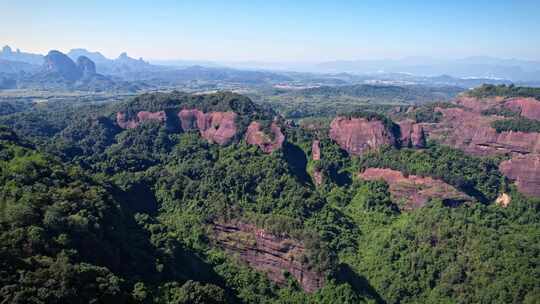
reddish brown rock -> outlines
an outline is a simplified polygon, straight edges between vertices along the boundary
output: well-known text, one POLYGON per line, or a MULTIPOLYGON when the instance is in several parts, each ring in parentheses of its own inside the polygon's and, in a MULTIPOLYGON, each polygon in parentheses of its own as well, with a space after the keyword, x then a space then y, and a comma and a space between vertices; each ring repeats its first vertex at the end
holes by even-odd
POLYGON ((408 119, 397 123, 400 125, 401 139, 402 146, 407 147, 424 148, 426 144, 426 140, 424 130, 422 125, 416 123, 412 120, 408 119))
POLYGON ((229 143, 237 133, 236 122, 237 114, 233 112, 216 112, 204 113, 197 109, 183 109, 178 114, 183 131, 195 130, 199 130, 201 136, 209 141, 209 142, 224 145, 229 143))
POLYGON ((322 184, 324 180, 324 176, 323 172, 318 169, 313 169, 313 180, 315 184, 315 185, 319 186, 322 185, 322 184))
POLYGON ((117 123, 121 128, 126 129, 130 129, 138 127, 142 123, 146 121, 156 121, 161 123, 166 121, 166 113, 163 111, 153 112, 143 111, 139 111, 136 118, 128 120, 124 112, 117 112, 116 119, 117 123))
POLYGON ((373 168, 369 168, 359 174, 359 177, 366 180, 376 180, 381 179, 388 183, 390 192, 393 200, 399 204, 401 209, 406 210, 410 210, 422 207, 432 198, 438 198, 453 204, 457 204, 468 201, 473 201, 470 197, 442 181, 428 177, 423 177, 414 175, 410 175, 406 177, 399 171, 389 169, 373 168))
POLYGON ((224 145, 229 143, 233 138, 236 134, 237 130, 235 121, 236 121, 237 114, 233 112, 212 112, 207 114, 206 113, 206 117, 204 126, 201 130, 202 137, 203 137, 212 143, 216 143, 220 145, 224 145))
POLYGON ((504 97, 482 98, 481 99, 467 96, 460 96, 455 102, 456 104, 476 113, 480 113, 485 110, 495 107, 499 105, 504 101, 504 97))
POLYGON ((214 233, 214 239, 217 245, 230 252, 237 254, 240 259, 255 269, 266 273, 269 279, 279 284, 286 284, 286 279, 283 272, 289 272, 298 282, 306 292, 314 292, 322 287, 324 282, 324 278, 322 274, 316 272, 303 263, 305 255, 305 250, 303 244, 297 240, 289 238, 273 235, 252 225, 243 223, 216 223, 213 225, 214 233))
POLYGON ((319 140, 314 140, 312 143, 312 150, 311 148, 312 156, 312 160, 319 160, 321 159, 320 142, 319 140))
POLYGON ((285 137, 281 130, 279 126, 276 122, 272 122, 270 126, 270 132, 273 134, 266 134, 261 128, 261 123, 254 121, 250 123, 247 129, 245 137, 248 144, 255 145, 259 146, 263 152, 267 153, 271 153, 276 150, 280 149, 284 143, 285 137))
POLYGON ((519 191, 529 196, 540 197, 540 154, 530 154, 528 155, 524 155, 514 156, 512 159, 502 162, 499 167, 500 171, 507 177, 512 180, 514 180, 519 191))
POLYGON ((383 145, 395 145, 395 140, 391 133, 387 130, 382 122, 377 120, 373 120, 369 121, 363 118, 357 118, 337 117, 332 122, 330 126, 329 136, 333 140, 344 150, 353 155, 362 155, 366 150, 376 149, 383 145))
MULTIPOLYGON (((315 139, 312 143, 311 152, 312 160, 315 161, 320 161, 321 159, 320 141, 315 139)), ((319 169, 317 168, 313 168, 313 171, 312 176, 313 180, 316 185, 321 185, 323 182, 324 176, 323 172, 319 169)))
POLYGON ((531 119, 540 120, 540 101, 533 98, 514 98, 504 102, 504 107, 518 113, 522 116, 531 119))
POLYGON ((485 116, 478 113, 459 108, 435 108, 442 113, 443 117, 439 123, 421 123, 422 126, 429 138, 434 139, 444 144, 452 146, 472 154, 481 156, 503 154, 512 154, 516 153, 521 154, 540 152, 540 133, 508 132, 497 133, 495 129, 491 127, 491 122, 502 118, 495 116, 485 116))
POLYGON ((197 109, 182 109, 178 114, 179 120, 180 118, 181 127, 183 131, 198 130, 200 125, 201 126, 205 125, 205 114, 201 111, 197 109))

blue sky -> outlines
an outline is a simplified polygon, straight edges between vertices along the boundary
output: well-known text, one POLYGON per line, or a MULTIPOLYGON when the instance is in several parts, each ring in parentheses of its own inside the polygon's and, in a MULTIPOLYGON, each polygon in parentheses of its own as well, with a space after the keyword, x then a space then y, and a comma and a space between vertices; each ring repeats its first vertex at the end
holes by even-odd
POLYGON ((312 61, 396 58, 412 56, 427 56, 439 58, 455 58, 471 56, 489 56, 540 60, 540 0, 412 1, 301 1, 262 0, 240 1, 212 1, 208 0, 188 1, 114 1, 20 0, 14 1, 0 0, 0 43, 28 51, 44 53, 51 49, 68 50, 77 46, 100 51, 111 58, 126 50, 131 56, 155 59, 185 59, 231 61, 312 61))

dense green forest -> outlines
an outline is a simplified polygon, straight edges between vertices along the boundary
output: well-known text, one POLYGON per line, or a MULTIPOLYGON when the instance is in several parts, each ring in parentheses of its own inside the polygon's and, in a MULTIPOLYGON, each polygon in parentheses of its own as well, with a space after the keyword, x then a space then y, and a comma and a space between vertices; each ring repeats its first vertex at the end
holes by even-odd
POLYGON ((467 94, 474 97, 481 98, 500 96, 507 97, 532 97, 540 100, 540 88, 515 86, 513 84, 509 85, 497 85, 485 84, 481 86, 468 91, 467 94))
POLYGON ((423 104, 429 102, 450 100, 464 89, 456 87, 399 86, 381 85, 368 85, 360 84, 358 85, 330 86, 324 86, 293 90, 280 90, 276 89, 249 94, 252 99, 258 103, 262 103, 273 108, 287 118, 296 119, 317 116, 334 116, 339 113, 355 111, 360 108, 367 109, 387 109, 397 105, 423 104))
POLYGON ((524 117, 517 117, 513 118, 504 120, 497 120, 492 123, 492 127, 499 133, 506 131, 513 131, 528 132, 526 133, 533 132, 540 132, 540 121, 526 118, 524 117))
MULTIPOLYGON (((284 130, 287 140, 282 149, 266 154, 242 138, 249 121, 269 121, 277 114, 272 109, 260 106, 243 96, 230 93, 196 95, 175 92, 144 94, 120 103, 66 107, 62 110, 52 106, 0 116, 0 150, 0 302, 18 303, 535 303, 540 297, 540 201, 522 196, 496 169, 500 159, 472 157, 452 148, 431 143, 424 150, 385 148, 357 157, 350 157, 320 129, 309 130, 292 125, 284 130), (215 244, 212 239, 212 223, 233 220, 251 223, 271 233, 302 241, 305 246, 304 264, 325 276, 325 286, 312 294, 304 292, 298 282, 288 274, 286 284, 276 284, 215 244), (475 202, 450 208, 435 198, 426 207, 404 212, 392 201, 387 183, 380 181, 362 181, 356 174, 367 167, 386 167, 413 174, 439 178, 470 195, 475 202), (233 111, 239 114, 239 133, 231 144, 224 146, 209 143, 197 133, 179 130, 176 111, 193 107, 205 111, 233 111), (168 112, 167 123, 145 122, 135 129, 122 130, 115 122, 116 111, 122 111, 132 118, 140 110, 168 112), (506 209, 493 202, 503 192, 511 194, 512 202, 506 209), (312 161, 311 143, 319 138, 322 160, 312 161), (325 173, 324 182, 317 187, 312 180, 313 169, 325 173)), ((400 133, 392 121, 378 114, 356 112, 349 115, 384 120, 389 128, 400 133)), ((437 121, 437 115, 426 112, 409 113, 424 121, 437 121)))

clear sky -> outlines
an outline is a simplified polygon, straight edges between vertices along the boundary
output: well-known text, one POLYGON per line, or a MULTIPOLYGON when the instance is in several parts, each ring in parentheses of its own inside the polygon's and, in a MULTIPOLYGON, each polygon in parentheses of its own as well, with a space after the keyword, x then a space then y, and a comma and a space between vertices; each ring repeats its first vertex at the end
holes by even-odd
POLYGON ((482 0, 380 1, 254 0, 248 1, 222 0, 173 1, 59 0, 0 0, 0 42, 25 51, 44 53, 51 49, 65 51, 78 47, 100 51, 110 58, 125 50, 133 57, 143 57, 149 59, 185 59, 231 61, 311 61, 396 58, 412 56, 429 56, 439 58, 454 58, 472 56, 489 56, 540 60, 540 0, 482 0))

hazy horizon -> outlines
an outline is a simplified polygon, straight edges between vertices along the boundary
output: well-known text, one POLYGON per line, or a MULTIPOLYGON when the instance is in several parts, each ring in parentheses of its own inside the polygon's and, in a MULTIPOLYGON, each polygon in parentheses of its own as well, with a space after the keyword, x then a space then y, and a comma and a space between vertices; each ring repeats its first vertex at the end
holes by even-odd
POLYGON ((423 3, 419 1, 392 3, 342 1, 338 3, 325 3, 320 1, 294 2, 231 1, 226 3, 211 1, 183 2, 167 1, 157 6, 136 1, 74 3, 62 0, 44 4, 38 1, 22 1, 6 4, 10 9, 0 11, 0 42, 27 52, 47 53, 51 48, 66 52, 73 48, 82 48, 100 52, 110 58, 116 58, 122 52, 126 52, 132 57, 150 60, 192 60, 224 62, 292 62, 307 63, 342 60, 392 60, 410 57, 429 57, 442 60, 481 56, 539 61, 540 37, 537 33, 540 22, 535 15, 540 9, 539 1, 476 1, 472 3, 457 1, 450 3, 423 3))

